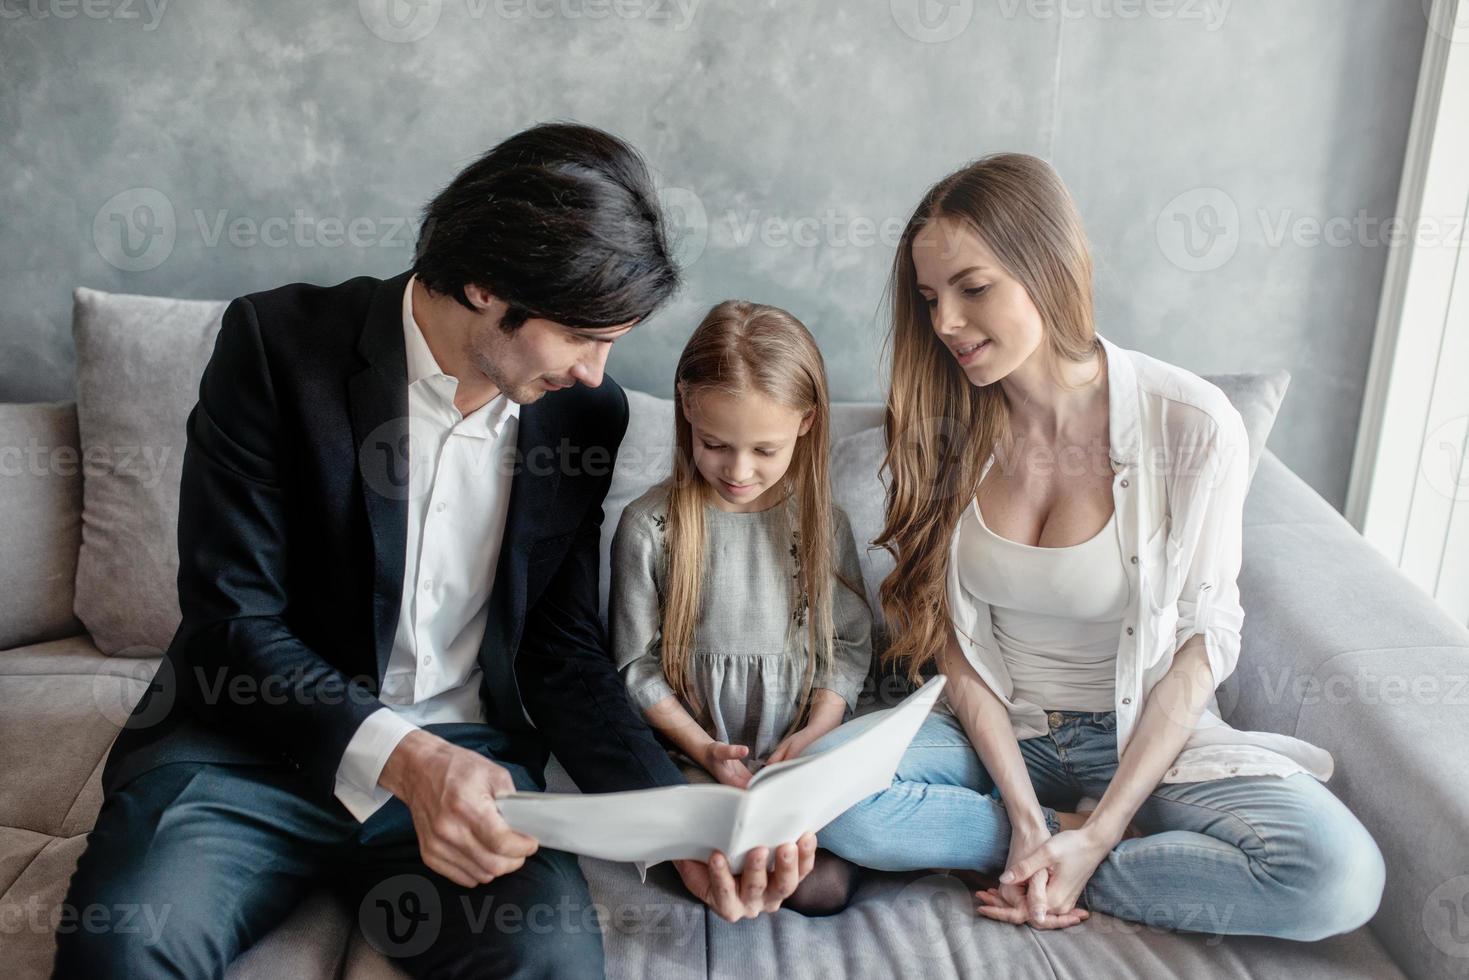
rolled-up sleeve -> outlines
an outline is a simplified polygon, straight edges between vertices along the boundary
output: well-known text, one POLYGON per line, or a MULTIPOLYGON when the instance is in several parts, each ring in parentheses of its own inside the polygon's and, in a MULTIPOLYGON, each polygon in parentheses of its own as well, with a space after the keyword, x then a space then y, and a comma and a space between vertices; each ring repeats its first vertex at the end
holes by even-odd
POLYGON ((1241 565, 1243 508, 1249 480, 1249 445, 1242 418, 1231 405, 1214 414, 1215 424, 1179 447, 1169 498, 1174 524, 1170 531, 1170 561, 1176 561, 1184 572, 1177 603, 1178 617, 1175 630, 1175 652, 1193 635, 1202 635, 1215 686, 1223 682, 1236 668, 1240 650, 1240 633, 1244 617, 1237 581, 1241 565))
POLYGON ((622 675, 630 699, 643 712, 675 694, 664 676, 661 662, 660 545, 640 515, 630 508, 622 515, 612 544, 608 618, 611 644, 615 662, 622 675))
POLYGON ((834 691, 843 698, 849 709, 855 709, 869 670, 872 652, 872 614, 866 600, 859 558, 848 518, 840 509, 833 509, 833 536, 835 564, 841 580, 831 582, 833 637, 832 663, 829 670, 816 678, 815 687, 834 691))

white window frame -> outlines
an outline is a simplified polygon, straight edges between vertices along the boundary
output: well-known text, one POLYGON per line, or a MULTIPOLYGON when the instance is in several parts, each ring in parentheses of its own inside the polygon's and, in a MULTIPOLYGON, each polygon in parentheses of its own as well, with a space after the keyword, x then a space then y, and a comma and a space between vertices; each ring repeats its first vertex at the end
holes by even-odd
POLYGON ((1439 601, 1459 622, 1469 624, 1469 393, 1469 223, 1469 0, 1425 0, 1428 29, 1396 214, 1402 220, 1406 239, 1390 248, 1346 504, 1346 516, 1380 552, 1439 601))

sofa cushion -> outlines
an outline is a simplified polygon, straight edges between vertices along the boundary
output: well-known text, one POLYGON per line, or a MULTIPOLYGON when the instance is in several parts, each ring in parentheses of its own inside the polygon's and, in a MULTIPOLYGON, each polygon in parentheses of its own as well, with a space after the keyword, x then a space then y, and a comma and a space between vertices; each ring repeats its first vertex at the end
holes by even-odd
POLYGON ((0 889, 0 931, 4 976, 20 978, 43 978, 51 975, 55 949, 54 931, 69 882, 86 842, 84 834, 61 837, 37 834, 25 830, 0 826, 0 868, 6 869, 6 879, 0 889), (17 872, 13 878, 8 872, 13 869, 17 872))
POLYGON ((886 453, 886 443, 883 428, 876 426, 845 436, 833 446, 830 472, 833 500, 848 516, 855 539, 867 597, 874 616, 874 625, 881 628, 884 620, 877 589, 895 564, 890 553, 872 543, 884 524, 885 484, 881 469, 886 453))
POLYGON ((0 702, 7 706, 0 716, 0 824, 55 836, 82 834, 90 830, 101 804, 100 773, 110 745, 152 677, 157 660, 111 660, 95 648, 85 636, 80 636, 12 651, 0 658, 0 702))
POLYGON ((53 929, 70 879, 102 802, 100 775, 110 745, 157 666, 157 660, 117 660, 104 655, 83 635, 6 651, 0 663, 0 783, 0 935, 4 935, 5 976, 49 976, 54 949, 53 929))
POLYGON ((1153 925, 1125 922, 1099 913, 1079 926, 1051 931, 1011 926, 975 916, 970 891, 955 877, 931 873, 899 874, 865 872, 850 906, 836 917, 806 918, 787 910, 735 925, 709 917, 710 976, 895 977, 954 978, 987 977, 1089 980, 1096 977, 1183 978, 1217 976, 1290 978, 1294 980, 1387 980, 1404 976, 1367 928, 1316 943, 1163 931, 1158 917, 1153 925))
POLYGON ((343 970, 343 964, 353 939, 361 937, 342 902, 326 888, 319 888, 307 895, 280 924, 236 959, 226 972, 226 980, 275 980, 280 977, 298 980, 333 980, 338 977, 354 980, 367 976, 396 980, 408 976, 362 942, 369 956, 363 958, 356 971, 343 970))
POLYGON ((81 632, 81 625, 73 614, 74 583, 81 533, 82 471, 74 403, 38 403, 34 404, 0 404, 0 650, 81 632))
POLYGON ((101 651, 110 655, 157 656, 165 649, 178 625, 176 523, 186 424, 226 303, 113 294, 82 288, 75 291, 73 328, 77 363, 77 412, 84 467, 82 540, 77 568, 75 610, 101 651))

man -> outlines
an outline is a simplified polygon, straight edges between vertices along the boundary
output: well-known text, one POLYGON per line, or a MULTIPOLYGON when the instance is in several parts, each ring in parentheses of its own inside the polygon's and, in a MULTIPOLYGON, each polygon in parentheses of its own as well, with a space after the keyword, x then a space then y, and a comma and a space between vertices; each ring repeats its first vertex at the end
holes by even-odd
MULTIPOLYGON (((416 976, 600 976, 601 935, 585 926, 590 898, 573 855, 546 850, 502 821, 493 797, 517 789, 540 789, 551 750, 584 791, 613 791, 679 783, 682 777, 627 701, 596 612, 601 506, 628 417, 625 395, 602 376, 609 347, 673 293, 678 281, 645 165, 625 143, 589 127, 548 124, 511 137, 466 169, 428 207, 413 271, 383 282, 361 277, 330 288, 298 284, 244 297, 229 305, 188 426, 179 520, 181 624, 157 678, 113 748, 104 776, 105 801, 71 885, 67 904, 143 907, 164 923, 159 937, 72 931, 58 937, 58 977, 216 977, 319 882, 334 886, 359 915, 370 940, 416 976), (485 907, 557 909, 556 930, 499 930, 485 907)), ((782 846, 769 880, 761 859, 737 881, 723 861, 677 863, 689 890, 731 920, 777 907, 810 869, 815 840, 782 846)))

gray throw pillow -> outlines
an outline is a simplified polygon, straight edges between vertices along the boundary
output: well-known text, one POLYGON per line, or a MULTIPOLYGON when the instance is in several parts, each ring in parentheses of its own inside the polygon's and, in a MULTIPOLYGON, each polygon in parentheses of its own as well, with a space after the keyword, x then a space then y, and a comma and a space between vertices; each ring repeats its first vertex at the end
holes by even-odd
POLYGON ((605 622, 610 580, 610 552, 612 539, 625 507, 654 484, 667 478, 672 472, 672 449, 674 434, 673 400, 626 388, 629 411, 628 428, 620 447, 610 486, 603 505, 604 516, 600 541, 600 610, 605 622))
POLYGON ((82 629, 73 615, 73 592, 81 530, 82 475, 75 409, 71 403, 36 403, 32 404, 0 404, 0 650, 76 634, 82 629))
POLYGON ((77 366, 77 414, 83 466, 83 516, 74 610, 100 650, 109 655, 156 656, 168 646, 180 620, 177 592, 177 517, 186 419, 196 400, 199 380, 213 348, 226 303, 112 294, 79 287, 75 292, 73 328, 77 366))
POLYGON ((1290 381, 1290 373, 1283 369, 1268 373, 1247 373, 1204 376, 1204 380, 1211 382, 1220 388, 1243 418, 1249 442, 1249 476, 1252 481, 1290 381))

